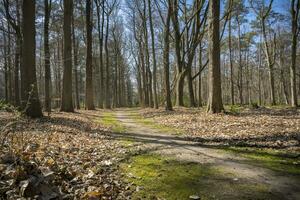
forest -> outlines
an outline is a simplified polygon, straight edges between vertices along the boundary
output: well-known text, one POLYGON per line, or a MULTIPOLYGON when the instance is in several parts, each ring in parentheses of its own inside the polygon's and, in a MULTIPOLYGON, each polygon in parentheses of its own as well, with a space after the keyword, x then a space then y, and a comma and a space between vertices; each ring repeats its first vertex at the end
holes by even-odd
POLYGON ((300 30, 300 0, 0 0, 0 199, 90 199, 151 199, 155 200, 172 199, 280 199, 295 200, 300 199, 300 52, 298 47, 300 30))

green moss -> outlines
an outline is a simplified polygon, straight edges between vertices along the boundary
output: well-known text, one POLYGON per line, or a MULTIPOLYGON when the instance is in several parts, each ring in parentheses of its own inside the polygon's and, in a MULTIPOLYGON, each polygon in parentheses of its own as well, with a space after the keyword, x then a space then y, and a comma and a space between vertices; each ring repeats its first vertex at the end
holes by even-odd
POLYGON ((135 112, 131 112, 130 115, 131 118, 135 120, 135 122, 157 130, 164 133, 167 133, 175 135, 182 135, 184 131, 176 128, 169 127, 161 124, 159 124, 152 119, 150 118, 145 118, 143 117, 139 114, 135 112))
POLYGON ((125 163, 120 166, 123 172, 128 175, 125 180, 138 186, 141 189, 133 194, 133 199, 154 199, 154 197, 168 199, 189 199, 189 196, 194 195, 200 196, 202 200, 207 199, 280 199, 280 196, 276 196, 270 193, 267 185, 248 182, 241 179, 236 182, 234 174, 226 172, 220 168, 202 164, 187 162, 181 162, 170 158, 166 158, 156 154, 146 154, 133 157, 129 163, 125 163))
POLYGON ((229 112, 234 114, 238 114, 245 108, 239 105, 231 105, 228 107, 229 106, 225 106, 226 110, 229 110, 229 112))
POLYGON ((289 152, 280 150, 268 149, 251 148, 239 147, 230 147, 225 149, 226 151, 230 151, 230 152, 249 159, 249 160, 245 161, 248 162, 254 165, 263 167, 276 171, 284 173, 288 173, 298 175, 300 175, 300 159, 299 154, 289 152))
POLYGON ((125 147, 131 147, 134 143, 134 141, 130 139, 123 139, 118 142, 125 147))
POLYGON ((110 127, 113 132, 115 132, 122 133, 126 131, 125 125, 124 127, 121 122, 118 121, 116 115, 114 113, 110 112, 104 112, 101 117, 102 118, 95 119, 95 122, 100 123, 105 126, 106 126, 110 127))

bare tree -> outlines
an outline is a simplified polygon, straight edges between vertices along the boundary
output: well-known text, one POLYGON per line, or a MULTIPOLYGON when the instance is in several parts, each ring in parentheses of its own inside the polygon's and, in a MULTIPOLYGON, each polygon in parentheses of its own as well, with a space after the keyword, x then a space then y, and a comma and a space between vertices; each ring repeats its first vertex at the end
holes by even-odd
POLYGON ((34 118, 43 116, 40 103, 38 96, 37 83, 36 75, 35 48, 35 1, 29 0, 23 0, 22 11, 22 36, 23 40, 22 51, 22 60, 23 76, 25 79, 21 82, 23 82, 25 91, 24 92, 24 96, 22 100, 24 107, 26 115, 34 118))
POLYGON ((93 77, 92 58, 92 32, 91 9, 91 0, 86 0, 86 32, 87 36, 86 38, 87 40, 86 45, 87 43, 86 52, 86 102, 85 100, 86 109, 91 110, 95 109, 93 95, 93 77))
POLYGON ((209 18, 208 16, 209 22, 208 30, 209 42, 209 73, 208 77, 209 91, 208 106, 207 111, 211 113, 218 113, 224 111, 222 100, 221 87, 221 83, 220 60, 220 33, 219 28, 220 6, 220 0, 214 0, 209 3, 209 18))
POLYGON ((152 73, 153 79, 153 86, 154 104, 154 108, 156 108, 157 109, 159 105, 158 106, 157 88, 157 66, 156 59, 155 42, 154 31, 152 15, 151 2, 152 1, 148 0, 148 8, 149 22, 151 37, 152 54, 153 70, 153 75, 152 73))
POLYGON ((51 0, 44 0, 44 11, 45 15, 44 24, 44 52, 45 56, 44 60, 45 68, 45 111, 49 113, 50 111, 51 113, 51 95, 50 91, 51 81, 50 59, 49 39, 49 22, 51 10, 51 0))
POLYGON ((296 67, 297 47, 297 43, 298 45, 297 39, 299 35, 299 23, 298 25, 299 18, 300 4, 300 0, 292 0, 291 3, 291 7, 292 27, 292 51, 291 56, 290 75, 291 95, 291 105, 295 107, 299 106, 298 105, 298 102, 296 88, 296 67))
POLYGON ((72 51, 71 36, 72 38, 71 31, 71 27, 72 7, 72 0, 64 0, 64 22, 63 26, 64 36, 64 49, 63 47, 64 52, 63 63, 64 63, 63 82, 62 96, 61 105, 61 111, 68 112, 74 112, 73 102, 72 97, 72 51))

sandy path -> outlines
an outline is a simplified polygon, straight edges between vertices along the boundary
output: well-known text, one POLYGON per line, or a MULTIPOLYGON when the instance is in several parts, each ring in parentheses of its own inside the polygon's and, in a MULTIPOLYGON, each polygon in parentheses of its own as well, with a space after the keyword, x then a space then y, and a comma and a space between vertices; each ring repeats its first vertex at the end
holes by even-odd
POLYGON ((129 138, 142 143, 147 144, 147 148, 153 149, 154 152, 169 156, 175 157, 179 160, 189 161, 204 164, 209 164, 220 168, 229 174, 232 174, 232 179, 245 180, 248 182, 268 185, 271 193, 280 195, 284 199, 300 199, 300 178, 292 175, 286 175, 278 174, 273 171, 268 169, 247 164, 245 164, 245 158, 241 158, 226 152, 203 146, 195 142, 188 141, 183 137, 175 136, 168 133, 163 133, 158 130, 150 128, 139 123, 136 123, 136 120, 132 119, 132 113, 125 110, 118 110, 116 113, 117 118, 127 129, 126 133, 117 134, 118 137, 122 137, 129 138))

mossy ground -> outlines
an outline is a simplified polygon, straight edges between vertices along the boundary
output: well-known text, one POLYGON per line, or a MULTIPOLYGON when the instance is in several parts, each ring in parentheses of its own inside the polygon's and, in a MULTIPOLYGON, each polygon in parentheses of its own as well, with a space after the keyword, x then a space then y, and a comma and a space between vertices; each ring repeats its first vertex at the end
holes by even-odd
POLYGON ((103 112, 102 117, 95 120, 95 121, 102 124, 102 125, 111 127, 112 131, 115 132, 120 133, 124 133, 126 131, 126 127, 120 122, 118 120, 115 114, 116 113, 110 112, 103 112))
POLYGON ((166 158, 160 155, 154 154, 144 154, 133 157, 128 163, 121 164, 121 170, 130 176, 125 177, 126 181, 132 182, 141 189, 133 194, 133 199, 154 199, 159 198, 175 200, 176 199, 189 199, 189 196, 194 195, 200 196, 202 200, 209 199, 280 199, 280 196, 270 193, 268 185, 254 183, 241 179, 235 180, 235 175, 227 172, 218 167, 202 164, 178 161, 172 158, 166 158))
POLYGON ((138 113, 139 112, 131 111, 130 114, 130 116, 136 123, 144 125, 155 130, 158 130, 163 133, 167 134, 178 135, 182 135, 184 131, 176 128, 171 127, 156 123, 153 119, 149 118, 145 118, 138 113))
POLYGON ((224 149, 226 150, 224 151, 229 151, 229 152, 248 159, 246 162, 254 165, 267 168, 281 173, 287 173, 295 175, 300 175, 300 154, 298 153, 292 153, 288 151, 272 149, 251 148, 243 147, 229 147, 224 149))

